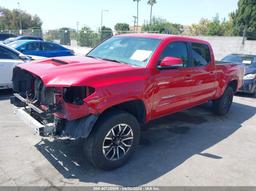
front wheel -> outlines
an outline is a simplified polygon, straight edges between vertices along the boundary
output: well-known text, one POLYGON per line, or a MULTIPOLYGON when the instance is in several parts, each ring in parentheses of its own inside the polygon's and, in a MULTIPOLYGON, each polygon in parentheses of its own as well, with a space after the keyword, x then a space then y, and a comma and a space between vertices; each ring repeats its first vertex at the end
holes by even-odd
POLYGON ((213 108, 214 112, 218 115, 223 115, 227 114, 230 109, 231 106, 233 101, 234 92, 232 87, 228 86, 221 97, 218 99, 213 101, 213 108))
POLYGON ((111 170, 119 167, 123 165, 128 160, 135 150, 139 142, 140 136, 140 127, 138 122, 136 118, 132 115, 128 113, 121 111, 113 111, 105 115, 100 120, 96 125, 94 130, 86 141, 84 145, 85 155, 94 166, 101 169, 106 170, 111 170))

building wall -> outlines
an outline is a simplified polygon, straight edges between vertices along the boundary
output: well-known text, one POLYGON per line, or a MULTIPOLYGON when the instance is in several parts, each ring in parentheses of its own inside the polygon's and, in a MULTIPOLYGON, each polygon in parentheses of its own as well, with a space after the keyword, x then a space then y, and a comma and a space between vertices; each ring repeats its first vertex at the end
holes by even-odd
POLYGON ((256 54, 256 41, 252 41, 246 40, 244 45, 242 45, 242 42, 243 38, 241 37, 221 37, 203 36, 195 37, 195 38, 199 38, 207 41, 212 45, 216 59, 217 60, 219 60, 228 54, 235 53, 254 54, 256 54))

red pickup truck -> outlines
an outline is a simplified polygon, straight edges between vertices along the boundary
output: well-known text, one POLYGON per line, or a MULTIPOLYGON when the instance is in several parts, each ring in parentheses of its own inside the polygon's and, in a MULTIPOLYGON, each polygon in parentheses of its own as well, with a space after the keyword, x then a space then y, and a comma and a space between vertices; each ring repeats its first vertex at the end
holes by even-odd
POLYGON ((224 63, 215 63, 214 55, 210 44, 204 41, 186 37, 152 34, 131 34, 115 36, 107 40, 92 50, 84 57, 60 57, 18 65, 13 71, 13 81, 14 95, 10 100, 14 105, 22 108, 32 117, 45 126, 38 130, 40 134, 67 137, 72 139, 85 138, 84 148, 87 157, 92 164, 101 169, 114 169, 124 164, 134 151, 139 142, 141 128, 151 120, 199 105, 212 100, 214 112, 219 115, 224 115, 229 111, 234 93, 241 87, 244 70, 241 65, 224 63))

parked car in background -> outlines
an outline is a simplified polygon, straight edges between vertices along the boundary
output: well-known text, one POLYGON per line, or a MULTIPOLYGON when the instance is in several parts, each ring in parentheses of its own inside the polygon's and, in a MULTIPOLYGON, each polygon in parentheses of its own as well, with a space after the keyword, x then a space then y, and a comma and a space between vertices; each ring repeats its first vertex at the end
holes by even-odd
POLYGON ((17 37, 13 34, 3 33, 0 33, 0 42, 2 42, 7 39, 10 38, 12 38, 17 37))
POLYGON ((74 55, 74 51, 64 47, 56 43, 43 41, 37 40, 19 40, 21 41, 16 41, 12 43, 11 43, 7 45, 27 55, 33 55, 47 57, 69 56, 73 56, 74 55))
MULTIPOLYGON (((92 164, 101 169, 114 169, 124 164, 132 154, 139 142, 141 127, 152 120, 211 101, 213 105, 214 112, 219 115, 227 115, 233 100, 233 95, 242 85, 244 69, 242 65, 221 63, 216 64, 213 51, 209 43, 205 41, 179 36, 153 34, 129 34, 115 36, 103 42, 84 57, 62 57, 25 64, 15 67, 13 75, 14 97, 11 97, 11 102, 22 110, 26 116, 26 123, 29 118, 33 120, 37 119, 39 124, 37 131, 42 135, 54 135, 74 139, 85 138, 84 147, 85 155, 92 164), (45 122, 40 125, 40 121, 45 122)), ((36 128, 29 123, 31 127, 36 128)))
POLYGON ((43 59, 43 57, 38 57, 25 55, 21 53, 16 50, 9 47, 3 44, 0 44, 0 89, 7 89, 12 87, 12 77, 13 69, 16 65, 27 62, 32 60, 43 59))
POLYGON ((227 62, 237 63, 240 64, 244 64, 245 68, 244 82, 242 87, 238 90, 241 92, 243 92, 251 94, 255 97, 256 97, 256 55, 237 54, 230 54, 223 58, 222 61, 227 62))
POLYGON ((15 37, 9 38, 3 41, 4 44, 8 44, 16 41, 23 40, 44 40, 40 37, 28 36, 17 36, 19 37, 15 37))
POLYGON ((256 40, 256 32, 247 32, 246 34, 247 40, 256 40))

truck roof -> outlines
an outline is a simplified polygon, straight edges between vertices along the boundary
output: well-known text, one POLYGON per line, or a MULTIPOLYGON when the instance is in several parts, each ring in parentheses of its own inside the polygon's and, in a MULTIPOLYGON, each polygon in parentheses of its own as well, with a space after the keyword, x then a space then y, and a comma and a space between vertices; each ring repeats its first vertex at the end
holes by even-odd
POLYGON ((206 41, 200 39, 194 38, 189 37, 180 35, 161 34, 145 33, 136 33, 132 34, 121 34, 116 36, 120 36, 135 37, 149 38, 160 39, 162 40, 174 38, 172 39, 181 39, 187 41, 191 41, 201 43, 208 44, 208 45, 210 44, 206 41))

